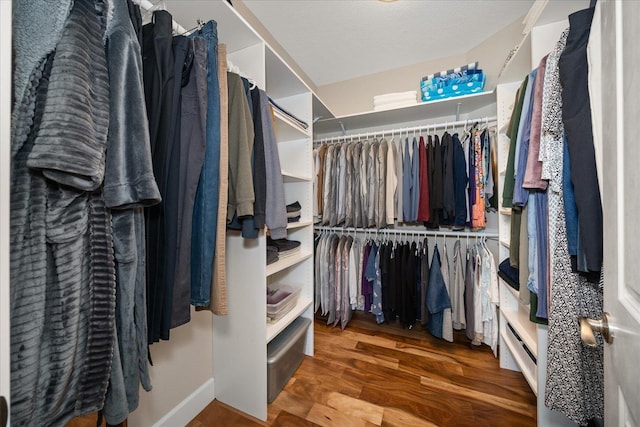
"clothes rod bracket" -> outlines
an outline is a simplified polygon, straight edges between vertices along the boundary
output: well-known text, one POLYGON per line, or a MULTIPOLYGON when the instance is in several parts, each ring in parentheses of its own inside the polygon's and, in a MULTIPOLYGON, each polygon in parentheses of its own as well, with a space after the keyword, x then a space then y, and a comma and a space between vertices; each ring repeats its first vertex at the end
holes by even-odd
POLYGON ((456 109, 455 120, 456 122, 460 120, 460 112, 462 104, 463 103, 457 103, 456 109))
POLYGON ((345 136, 347 135, 347 132, 344 125, 342 121, 337 122, 339 123, 344 137, 345 136))

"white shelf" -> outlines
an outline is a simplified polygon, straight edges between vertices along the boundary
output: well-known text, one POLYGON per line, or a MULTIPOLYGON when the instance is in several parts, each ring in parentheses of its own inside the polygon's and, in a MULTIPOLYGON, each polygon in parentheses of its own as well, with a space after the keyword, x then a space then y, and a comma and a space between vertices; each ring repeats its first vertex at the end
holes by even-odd
MULTIPOLYGON (((300 220, 302 221, 292 222, 288 222, 286 228, 287 230, 291 230, 305 227, 313 225, 313 221, 309 220, 300 220)), ((270 234, 268 228, 265 228, 265 232, 266 234, 270 234)))
POLYGON ((289 222, 287 226, 288 230, 300 228, 313 225, 313 221, 311 220, 300 220, 302 221, 293 222, 289 222))
POLYGON ((537 397, 538 392, 537 381, 537 367, 525 352, 523 347, 509 331, 503 330, 500 334, 516 362, 520 368, 523 375, 534 393, 537 397))
POLYGON ((266 275, 269 276, 299 263, 311 257, 314 254, 310 251, 301 251, 301 252, 284 258, 272 264, 266 266, 266 275))
POLYGON ((500 239, 499 241, 502 246, 508 249, 510 249, 510 242, 509 242, 505 240, 500 239))
POLYGON ((217 28, 218 42, 226 44, 228 52, 234 52, 263 42, 260 37, 233 8, 225 1, 203 1, 193 0, 189 1, 181 0, 165 0, 165 6, 167 10, 171 12, 173 19, 181 25, 187 30, 197 27, 199 20, 205 20, 214 19, 217 23, 217 28))
POLYGON ((461 104, 460 114, 466 114, 495 103, 496 99, 494 91, 488 91, 479 93, 426 102, 421 102, 412 106, 380 111, 372 111, 340 116, 330 119, 320 119, 314 125, 315 132, 320 135, 329 133, 342 132, 342 125, 347 132, 359 129, 423 120, 431 118, 455 117, 458 103, 461 104))
POLYGON ((519 297, 519 293, 518 290, 515 289, 509 285, 501 278, 500 278, 504 283, 504 287, 508 289, 514 296, 516 299, 517 301, 519 297))
POLYGON ((512 214, 512 209, 510 208, 500 208, 499 213, 503 215, 511 216, 512 214))
POLYGON ((518 312, 502 306, 500 309, 506 320, 511 325, 527 347, 537 359, 537 334, 536 325, 529 320, 529 313, 527 309, 520 304, 518 304, 518 312))
POLYGON ((279 320, 273 323, 266 322, 266 342, 269 343, 274 338, 306 310, 314 302, 309 298, 300 296, 294 308, 279 320))
POLYGON ((274 108, 273 110, 276 121, 276 127, 275 131, 278 143, 303 139, 311 137, 310 131, 304 129, 287 116, 274 108))
POLYGON ((282 170, 281 175, 282 173, 283 180, 285 183, 290 182, 303 182, 312 181, 312 177, 304 175, 293 173, 288 171, 282 170))

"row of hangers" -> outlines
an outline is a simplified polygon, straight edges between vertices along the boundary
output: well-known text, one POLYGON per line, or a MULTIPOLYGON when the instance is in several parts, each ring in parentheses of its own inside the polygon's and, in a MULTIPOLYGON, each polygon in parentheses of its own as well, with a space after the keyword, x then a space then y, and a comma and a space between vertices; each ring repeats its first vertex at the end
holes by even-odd
POLYGON ((495 118, 486 117, 482 119, 458 121, 404 128, 399 128, 388 130, 368 132, 351 135, 336 136, 324 138, 314 141, 314 144, 319 145, 324 143, 333 144, 343 141, 353 142, 354 141, 368 140, 372 138, 390 136, 392 140, 397 134, 400 139, 403 137, 416 137, 423 133, 435 133, 437 129, 442 129, 447 133, 451 125, 451 131, 455 133, 456 129, 464 133, 465 138, 470 137, 473 130, 478 128, 484 124, 483 128, 489 128, 491 122, 495 126, 495 118))
POLYGON ((392 243, 394 251, 399 244, 408 243, 416 243, 418 252, 427 250, 429 237, 434 237, 434 247, 438 245, 441 239, 441 246, 446 252, 447 244, 447 238, 455 238, 460 241, 465 238, 466 257, 470 256, 468 252, 473 246, 480 247, 487 254, 491 254, 491 251, 487 245, 487 241, 492 239, 497 240, 496 237, 480 234, 473 236, 467 235, 448 235, 435 233, 433 234, 428 234, 407 230, 396 230, 400 232, 389 233, 388 230, 374 230, 364 229, 360 231, 353 229, 343 229, 341 230, 332 230, 322 231, 322 233, 333 233, 351 237, 355 240, 359 232, 364 234, 362 238, 362 242, 373 242, 379 244, 392 243))
POLYGON ((460 233, 444 231, 440 232, 435 230, 431 231, 395 229, 376 229, 364 228, 360 229, 352 228, 326 227, 318 227, 317 231, 334 233, 344 235, 355 237, 362 234, 365 240, 372 239, 381 238, 394 241, 411 240, 424 237, 434 237, 437 242, 439 238, 444 242, 448 238, 456 238, 458 239, 465 238, 468 243, 471 238, 477 241, 496 240, 499 238, 492 233, 482 232, 460 232, 460 233))

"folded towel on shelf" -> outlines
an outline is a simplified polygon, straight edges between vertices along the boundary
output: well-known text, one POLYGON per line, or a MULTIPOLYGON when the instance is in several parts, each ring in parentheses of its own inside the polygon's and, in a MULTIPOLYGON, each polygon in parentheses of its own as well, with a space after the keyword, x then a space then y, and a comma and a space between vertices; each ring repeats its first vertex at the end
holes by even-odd
POLYGON ((412 99, 415 102, 417 98, 417 91, 408 91, 402 92, 390 93, 379 95, 374 96, 374 104, 393 102, 408 100, 412 99))
POLYGON ((405 101, 385 104, 379 105, 374 105, 374 111, 378 111, 392 109, 399 108, 416 105, 417 103, 415 99, 413 100, 405 101))

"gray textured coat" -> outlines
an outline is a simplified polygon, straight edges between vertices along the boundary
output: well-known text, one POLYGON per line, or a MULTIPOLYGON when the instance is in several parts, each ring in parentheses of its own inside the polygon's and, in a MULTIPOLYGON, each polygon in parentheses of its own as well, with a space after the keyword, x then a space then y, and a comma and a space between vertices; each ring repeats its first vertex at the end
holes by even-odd
POLYGON ((14 47, 19 64, 14 91, 18 96, 14 111, 12 142, 11 245, 11 363, 12 425, 64 425, 71 417, 96 411, 102 408, 111 366, 114 338, 115 276, 110 214, 104 205, 101 188, 104 171, 106 135, 109 123, 109 85, 103 41, 108 5, 102 0, 76 0, 67 18, 59 2, 33 2, 31 12, 26 0, 17 3, 16 16, 13 22, 30 22, 36 34, 53 25, 54 30, 39 52, 33 52, 33 40, 18 31, 14 47), (52 3, 62 10, 48 15, 55 9, 52 3))

